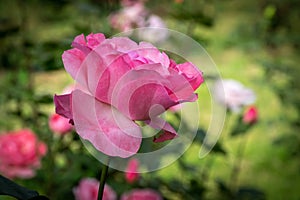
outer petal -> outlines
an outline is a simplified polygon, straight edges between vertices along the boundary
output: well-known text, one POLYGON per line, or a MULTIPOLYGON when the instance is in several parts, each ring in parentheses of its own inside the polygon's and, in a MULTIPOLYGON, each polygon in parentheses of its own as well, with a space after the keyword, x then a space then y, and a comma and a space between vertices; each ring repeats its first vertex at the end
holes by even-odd
POLYGON ((201 84, 204 81, 202 73, 197 67, 190 62, 184 62, 186 63, 178 64, 177 67, 180 73, 182 73, 189 82, 194 90, 196 90, 201 84))
POLYGON ((85 38, 83 34, 77 36, 72 43, 72 45, 73 49, 68 50, 63 53, 62 58, 66 71, 76 80, 78 76, 78 72, 81 67, 82 64, 86 57, 92 50, 98 46, 105 40, 105 36, 104 35, 100 33, 96 34, 91 33, 85 38), (86 41, 87 38, 87 43, 86 41))
POLYGON ((177 133, 171 125, 167 122, 161 118, 155 117, 157 118, 152 118, 151 121, 149 120, 145 122, 155 129, 162 130, 163 130, 163 133, 157 137, 152 141, 157 142, 163 142, 169 140, 171 140, 177 137, 178 137, 178 135, 177 133))
POLYGON ((84 61, 85 57, 85 55, 81 50, 77 49, 70 49, 72 50, 68 50, 63 53, 62 58, 64 66, 67 72, 71 75, 73 79, 76 79, 76 77, 81 66, 83 61, 84 61))
POLYGON ((171 98, 175 101, 179 103, 184 102, 191 102, 197 100, 197 96, 194 92, 194 90, 190 83, 183 75, 179 75, 175 74, 168 77, 166 78, 169 80, 170 84, 170 86, 168 86, 168 90, 171 98))
POLYGON ((55 107, 56 113, 60 115, 65 117, 66 118, 71 119, 73 118, 72 113, 72 95, 70 94, 66 94, 64 95, 55 95, 54 98, 55 107))
POLYGON ((72 94, 73 104, 73 114, 75 126, 77 132, 82 138, 87 140, 91 142, 96 149, 110 156, 116 156, 124 158, 135 154, 138 150, 140 146, 141 142, 141 132, 139 127, 132 121, 128 118, 123 115, 115 109, 109 105, 96 100, 95 98, 86 94, 79 90, 75 90, 72 94))

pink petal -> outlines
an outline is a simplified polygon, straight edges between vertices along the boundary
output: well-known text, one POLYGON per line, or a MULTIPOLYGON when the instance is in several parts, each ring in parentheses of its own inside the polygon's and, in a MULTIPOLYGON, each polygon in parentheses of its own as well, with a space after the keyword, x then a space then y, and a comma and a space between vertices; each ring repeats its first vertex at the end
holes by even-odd
POLYGON ((138 45, 133 41, 128 38, 122 37, 114 37, 116 38, 108 39, 104 40, 101 44, 102 45, 97 46, 94 50, 100 55, 104 62, 105 66, 108 66, 112 64, 115 60, 121 56, 124 56, 125 54, 138 48, 138 45))
POLYGON ((124 158, 134 155, 139 149, 141 142, 141 132, 139 127, 131 120, 127 118, 115 109, 109 105, 96 100, 95 98, 79 90, 75 90, 72 94, 73 104, 73 114, 75 127, 77 132, 82 138, 87 140, 92 143, 95 148, 100 151, 110 156, 116 156, 124 158))
POLYGON ((85 54, 81 51, 78 49, 70 49, 72 50, 68 50, 63 53, 62 58, 64 66, 67 72, 71 75, 73 79, 76 79, 76 77, 81 66, 81 65, 85 58, 85 54))
POLYGON ((93 81, 98 85, 94 87, 97 87, 95 94, 96 98, 106 103, 111 103, 111 97, 115 86, 118 82, 131 68, 124 57, 125 56, 121 56, 117 58, 106 68, 102 69, 103 70, 101 74, 99 72, 95 78, 96 79, 98 76, 98 80, 93 81))
POLYGON ((88 54, 105 40, 105 36, 104 35, 99 33, 100 34, 91 34, 87 36, 87 43, 84 36, 83 34, 82 34, 76 37, 72 43, 72 45, 73 49, 65 51, 62 56, 63 61, 66 71, 71 74, 72 77, 76 80, 77 75, 78 77, 78 72, 83 62, 88 54))
POLYGON ((76 43, 83 45, 86 45, 86 42, 84 34, 79 34, 81 35, 76 36, 73 42, 76 43))
POLYGON ((202 74, 202 72, 198 70, 198 68, 190 62, 184 62, 186 63, 178 64, 177 67, 181 73, 182 72, 183 74, 187 79, 191 85, 194 90, 196 90, 204 81, 202 74))
POLYGON ((56 113, 60 115, 65 117, 66 118, 71 119, 73 118, 72 113, 72 95, 70 94, 66 94, 64 95, 55 95, 54 98, 55 107, 56 113))
POLYGON ((88 55, 92 50, 93 49, 85 45, 79 43, 73 42, 72 45, 72 47, 79 49, 80 51, 84 53, 84 55, 88 55))
POLYGON ((170 86, 168 86, 169 93, 171 98, 175 101, 180 103, 185 102, 191 102, 197 100, 197 96, 194 92, 194 89, 188 80, 182 75, 173 74, 167 78, 169 80, 170 84, 170 86))
POLYGON ((163 52, 161 52, 155 47, 151 44, 146 42, 141 42, 139 45, 138 49, 136 50, 138 53, 140 57, 144 57, 148 59, 153 61, 155 63, 160 63, 161 65, 166 67, 170 65, 170 60, 168 56, 163 52))
POLYGON ((170 75, 170 74, 167 68, 162 65, 159 63, 155 63, 151 64, 146 64, 140 65, 134 68, 137 70, 142 70, 140 69, 148 70, 152 70, 157 72, 162 76, 166 77, 166 76, 170 75))
POLYGON ((165 88, 165 86, 170 84, 167 80, 158 73, 154 71, 148 70, 131 70, 119 80, 113 91, 111 105, 115 106, 119 110, 124 114, 130 118, 134 120, 145 120, 150 119, 149 112, 152 107, 159 104, 162 108, 160 113, 156 113, 157 115, 160 114, 170 107, 176 104, 169 96, 168 92, 165 88))
POLYGON ((97 33, 95 34, 92 33, 90 34, 86 37, 87 41, 87 45, 92 48, 94 48, 102 43, 105 39, 105 38, 104 34, 100 33, 97 33))
POLYGON ((163 130, 163 133, 157 137, 152 141, 156 142, 163 142, 169 140, 171 140, 177 137, 178 137, 178 135, 177 133, 171 125, 167 122, 161 118, 155 117, 157 118, 152 118, 151 120, 147 120, 146 123, 155 129, 159 130, 163 130))

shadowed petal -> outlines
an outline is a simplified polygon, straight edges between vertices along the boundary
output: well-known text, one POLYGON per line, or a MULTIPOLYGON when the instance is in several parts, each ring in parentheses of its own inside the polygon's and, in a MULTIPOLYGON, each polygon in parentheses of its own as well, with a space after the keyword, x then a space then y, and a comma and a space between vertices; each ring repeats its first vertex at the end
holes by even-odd
POLYGON ((171 140, 177 137, 178 137, 178 135, 177 133, 171 125, 167 122, 161 118, 155 117, 157 118, 152 118, 150 122, 150 120, 145 121, 148 125, 155 129, 164 131, 163 132, 163 133, 156 137, 155 137, 153 141, 156 142, 163 142, 169 140, 171 140))
POLYGON ((74 118, 72 116, 72 95, 70 94, 66 94, 64 95, 55 95, 54 97, 55 109, 56 113, 66 118, 70 119, 74 118))

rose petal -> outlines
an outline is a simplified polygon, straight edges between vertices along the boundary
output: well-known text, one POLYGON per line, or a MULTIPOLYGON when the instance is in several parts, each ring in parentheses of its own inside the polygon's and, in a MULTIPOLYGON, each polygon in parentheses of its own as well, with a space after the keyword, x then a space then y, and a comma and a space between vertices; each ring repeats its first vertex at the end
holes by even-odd
POLYGON ((197 100, 197 96, 194 92, 194 90, 191 84, 190 83, 184 76, 180 75, 172 75, 168 77, 169 83, 170 81, 170 86, 168 86, 168 90, 171 98, 176 102, 182 103, 183 102, 192 102, 197 100))
POLYGON ((78 49, 72 49, 64 52, 62 56, 63 63, 66 70, 72 77, 72 78, 76 80, 77 75, 82 63, 83 62, 85 58, 85 54, 81 51, 78 49))
POLYGON ((194 90, 196 90, 201 84, 204 81, 202 73, 197 67, 190 62, 184 62, 186 63, 178 64, 177 67, 181 73, 182 72, 183 74, 187 79, 191 85, 194 90))
POLYGON ((167 80, 158 73, 154 71, 148 70, 142 70, 132 70, 127 73, 120 79, 116 85, 112 94, 112 99, 110 104, 114 106, 124 114, 130 118, 134 120, 146 120, 150 119, 149 112, 150 108, 154 105, 160 105, 164 108, 162 112, 172 106, 176 104, 169 96, 168 92, 164 86, 171 84, 167 80))
POLYGON ((101 44, 105 39, 105 35, 101 33, 98 33, 94 34, 92 33, 90 34, 86 37, 87 41, 87 45, 92 48, 94 48, 101 44))
POLYGON ((126 62, 124 56, 120 56, 111 63, 108 67, 101 70, 102 74, 101 72, 100 77, 98 72, 97 76, 94 79, 98 78, 98 80, 94 80, 94 84, 95 82, 97 84, 92 88, 97 87, 92 94, 95 94, 95 97, 101 101, 107 103, 111 104, 111 97, 115 86, 122 77, 131 69, 130 65, 126 62))
POLYGON ((109 105, 96 100, 95 98, 79 90, 75 90, 72 94, 73 104, 72 103, 73 109, 74 122, 77 133, 83 138, 91 142, 96 149, 110 156, 118 156, 124 158, 128 157, 135 154, 138 150, 140 146, 141 142, 141 133, 140 129, 134 122, 127 118, 115 109, 109 105))
POLYGON ((167 122, 161 118, 155 117, 157 118, 153 118, 150 120, 145 121, 148 125, 155 129, 159 130, 163 130, 163 133, 161 134, 157 137, 155 137, 153 141, 156 142, 163 142, 169 140, 171 140, 177 137, 178 137, 178 135, 174 128, 167 122))
POLYGON ((54 97, 55 109, 56 113, 69 119, 72 119, 72 95, 70 94, 66 94, 64 95, 55 95, 54 97))

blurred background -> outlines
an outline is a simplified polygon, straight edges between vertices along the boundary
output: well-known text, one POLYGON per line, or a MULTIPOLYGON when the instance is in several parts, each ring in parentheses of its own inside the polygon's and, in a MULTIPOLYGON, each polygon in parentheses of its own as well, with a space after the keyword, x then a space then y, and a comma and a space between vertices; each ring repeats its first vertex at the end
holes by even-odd
MULTIPOLYGON (((164 199, 279 199, 300 200, 300 120, 300 81, 299 77, 300 71, 300 28, 299 24, 300 14, 300 0, 260 0, 247 1, 229 0, 220 1, 200 0, 150 0, 146 1, 88 0, 0 0, 0 131, 3 135, 15 130, 30 129, 48 147, 33 177, 11 177, 18 183, 46 195, 51 199, 75 199, 72 190, 83 177, 99 177, 101 164, 86 151, 76 133, 71 130, 56 130, 49 126, 51 117, 54 112, 53 95, 62 93, 64 89, 72 83, 72 79, 64 70, 61 56, 64 50, 69 49, 74 37, 82 33, 86 35, 101 32, 110 37, 120 32, 139 27, 165 27, 187 34, 204 47, 215 62, 223 78, 236 80, 255 93, 256 101, 251 102, 259 116, 245 127, 240 127, 245 121, 241 120, 250 105, 243 106, 239 112, 232 112, 229 107, 224 127, 219 141, 211 153, 200 160, 198 155, 211 115, 209 108, 211 97, 208 91, 204 86, 198 90, 201 119, 198 134, 192 146, 179 161, 164 169, 140 175, 138 179, 131 184, 121 172, 110 170, 108 183, 118 195, 136 188, 151 188, 159 192, 164 199)), ((158 43, 167 36, 162 33, 148 33, 147 39, 158 43)))

